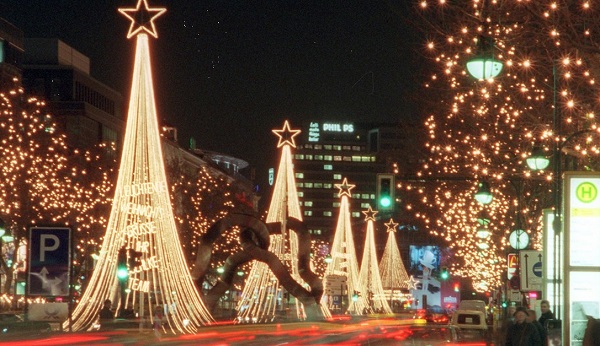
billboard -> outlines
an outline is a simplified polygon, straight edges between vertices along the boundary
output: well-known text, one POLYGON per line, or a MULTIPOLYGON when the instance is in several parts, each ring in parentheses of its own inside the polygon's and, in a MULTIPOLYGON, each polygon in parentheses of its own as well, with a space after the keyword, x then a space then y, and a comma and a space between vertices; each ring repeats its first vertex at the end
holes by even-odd
POLYGON ((425 245, 410 245, 409 250, 409 275, 421 277, 423 276, 424 270, 428 273, 439 272, 441 263, 442 253, 439 246, 425 245))

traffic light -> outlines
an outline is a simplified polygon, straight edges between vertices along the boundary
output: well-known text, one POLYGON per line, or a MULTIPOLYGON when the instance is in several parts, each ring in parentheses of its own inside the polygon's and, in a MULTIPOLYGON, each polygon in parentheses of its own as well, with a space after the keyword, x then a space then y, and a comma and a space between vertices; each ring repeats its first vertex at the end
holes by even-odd
POLYGON ((127 265, 127 253, 125 248, 121 248, 118 252, 117 263, 117 273, 116 273, 119 280, 119 281, 124 282, 128 279, 129 273, 127 265))
POLYGON ((143 253, 139 251, 135 251, 135 250, 130 248, 129 250, 128 248, 128 264, 130 269, 137 267, 142 265, 142 261, 141 258, 143 253))
POLYGON ((393 174, 377 174, 377 209, 380 211, 392 211, 394 208, 394 198, 395 183, 393 174))
POLYGON ((459 292, 460 290, 460 284, 458 283, 454 283, 454 290, 455 292, 459 292))
POLYGON ((450 275, 448 270, 447 267, 442 267, 440 271, 440 279, 445 281, 449 279, 450 275))

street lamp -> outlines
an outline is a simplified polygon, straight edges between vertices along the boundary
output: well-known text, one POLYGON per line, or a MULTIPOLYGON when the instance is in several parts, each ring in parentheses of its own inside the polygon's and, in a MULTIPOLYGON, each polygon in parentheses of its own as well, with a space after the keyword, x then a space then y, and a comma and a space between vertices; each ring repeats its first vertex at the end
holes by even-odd
POLYGON ((490 189, 489 183, 485 182, 487 181, 483 181, 479 183, 479 187, 477 192, 476 192, 474 196, 475 200, 481 204, 487 205, 488 204, 492 202, 493 196, 490 189))
POLYGON ((469 60, 466 64, 467 70, 471 76, 479 80, 494 78, 500 74, 503 68, 503 63, 499 60, 495 59, 494 54, 495 45, 493 39, 483 36, 479 36, 477 43, 476 53, 474 57, 469 60))
POLYGON ((534 171, 547 169, 546 168, 549 166, 550 160, 546 155, 542 147, 538 146, 534 146, 530 156, 526 158, 526 162, 529 168, 534 171))

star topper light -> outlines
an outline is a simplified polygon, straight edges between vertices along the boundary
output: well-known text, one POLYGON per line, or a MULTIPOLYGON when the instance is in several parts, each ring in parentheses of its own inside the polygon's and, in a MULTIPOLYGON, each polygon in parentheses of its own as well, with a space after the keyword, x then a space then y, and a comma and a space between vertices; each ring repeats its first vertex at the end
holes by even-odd
POLYGON ((397 231, 397 227, 399 224, 394 222, 394 221, 391 217, 390 220, 388 223, 384 223, 384 224, 387 228, 387 232, 395 232, 397 231))
POLYGON ((345 195, 349 197, 351 197, 351 189, 355 187, 356 186, 352 184, 348 184, 347 178, 344 178, 342 184, 335 184, 335 187, 339 189, 338 196, 339 197, 341 197, 345 195))
POLYGON ((408 280, 404 282, 407 284, 409 290, 412 289, 416 290, 417 288, 417 284, 421 282, 420 281, 415 279, 413 276, 412 274, 408 280))
POLYGON ((365 216, 365 221, 370 221, 368 220, 375 221, 375 216, 378 212, 379 211, 374 211, 370 205, 367 211, 362 211, 362 212, 365 216))
POLYGON ((156 7, 150 8, 148 5, 147 0, 138 0, 137 4, 135 8, 119 8, 118 11, 132 21, 128 32, 127 38, 134 36, 143 31, 144 31, 156 38, 158 37, 154 22, 156 18, 157 18, 166 12, 166 8, 160 7, 156 7))
POLYGON ((294 139, 294 137, 298 135, 301 131, 299 130, 293 130, 291 129, 288 121, 286 120, 282 129, 278 130, 272 130, 273 133, 279 137, 279 141, 277 147, 278 148, 283 146, 287 144, 294 148, 296 147, 294 139))

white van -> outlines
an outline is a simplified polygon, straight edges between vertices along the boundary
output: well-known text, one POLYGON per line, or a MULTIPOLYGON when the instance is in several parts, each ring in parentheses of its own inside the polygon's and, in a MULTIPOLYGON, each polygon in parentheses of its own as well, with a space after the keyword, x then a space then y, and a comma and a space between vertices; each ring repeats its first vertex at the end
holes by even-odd
POLYGON ((475 310, 480 311, 484 313, 484 315, 487 315, 486 305, 484 301, 482 300, 462 300, 459 305, 458 310, 475 310))
POLYGON ((489 328, 486 321, 486 314, 479 310, 463 310, 459 309, 454 312, 451 319, 450 326, 456 334, 457 340, 464 341, 484 341, 489 340, 491 333, 489 333, 489 328))

